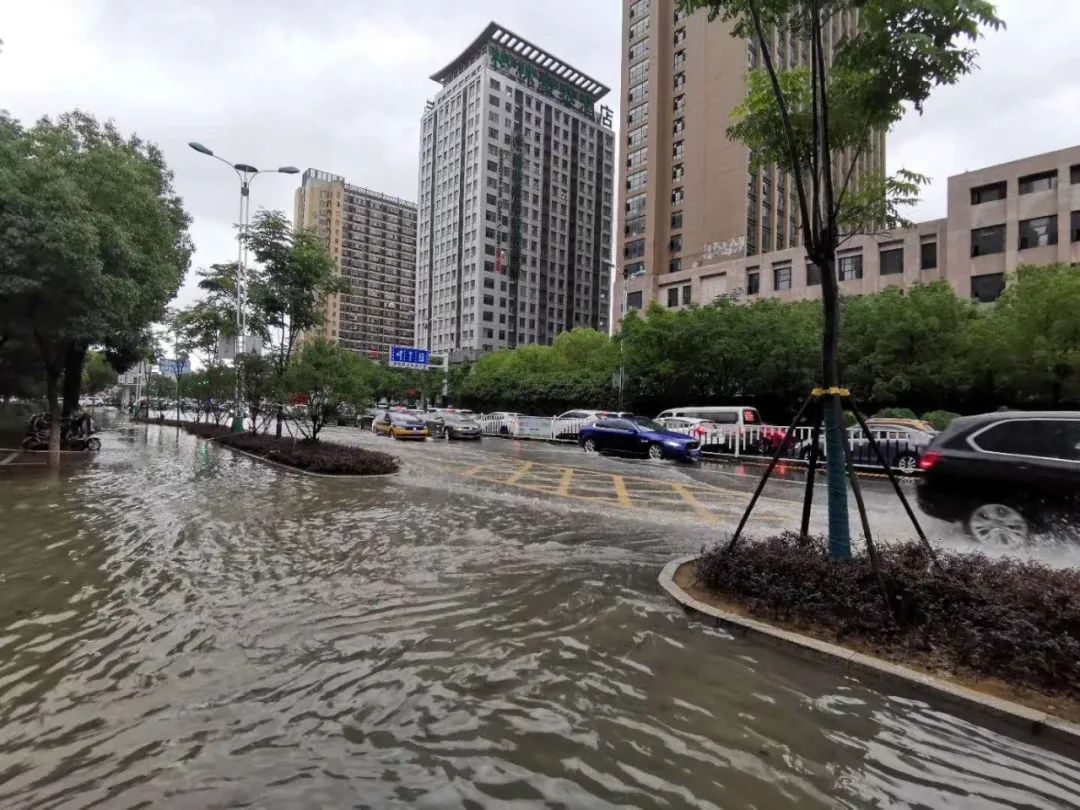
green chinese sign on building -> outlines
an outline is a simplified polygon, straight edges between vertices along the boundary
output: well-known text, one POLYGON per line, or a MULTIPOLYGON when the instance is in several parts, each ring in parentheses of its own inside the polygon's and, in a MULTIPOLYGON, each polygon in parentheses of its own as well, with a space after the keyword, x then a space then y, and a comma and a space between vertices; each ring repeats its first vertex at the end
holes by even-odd
POLYGON ((589 115, 594 114, 594 101, 591 94, 560 80, 548 72, 500 48, 492 47, 490 51, 491 67, 495 70, 516 80, 570 108, 589 115))

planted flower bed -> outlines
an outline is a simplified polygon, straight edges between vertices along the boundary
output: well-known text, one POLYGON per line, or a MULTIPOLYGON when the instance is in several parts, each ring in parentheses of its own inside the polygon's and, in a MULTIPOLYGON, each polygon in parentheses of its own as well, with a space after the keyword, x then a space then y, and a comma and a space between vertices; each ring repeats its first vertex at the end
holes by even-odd
POLYGON ((695 563, 692 583, 700 590, 760 618, 774 621, 814 636, 958 679, 987 679, 1020 689, 1009 697, 1022 701, 1028 689, 1069 704, 1063 713, 1076 717, 1080 702, 1080 570, 1051 568, 1037 562, 989 558, 979 553, 938 553, 940 568, 934 566, 924 548, 912 542, 881 549, 882 574, 891 609, 884 602, 880 585, 865 553, 846 564, 828 560, 824 541, 787 534, 756 542, 744 542, 730 554, 721 546, 705 552, 695 563))
POLYGON ((174 420, 151 420, 150 424, 184 428, 189 433, 205 439, 213 439, 221 443, 297 469, 331 475, 378 475, 398 472, 398 459, 390 454, 356 447, 320 441, 314 442, 253 433, 234 433, 229 426, 204 423, 178 422, 174 420))

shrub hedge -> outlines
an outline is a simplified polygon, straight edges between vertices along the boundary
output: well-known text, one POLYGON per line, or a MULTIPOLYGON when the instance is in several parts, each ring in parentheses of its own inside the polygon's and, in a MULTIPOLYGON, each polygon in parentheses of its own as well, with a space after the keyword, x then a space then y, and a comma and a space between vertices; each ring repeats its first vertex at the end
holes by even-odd
POLYGON ((825 631, 839 640, 854 639, 869 645, 887 657, 947 667, 958 673, 998 678, 1018 686, 1080 698, 1080 571, 1007 558, 993 560, 980 553, 938 553, 940 570, 932 564, 925 549, 917 543, 897 544, 880 550, 883 575, 892 610, 887 609, 876 577, 865 552, 850 562, 829 561, 824 539, 805 539, 791 533, 758 541, 745 541, 729 555, 723 545, 705 552, 696 562, 695 575, 700 587, 735 600, 755 614, 825 631))

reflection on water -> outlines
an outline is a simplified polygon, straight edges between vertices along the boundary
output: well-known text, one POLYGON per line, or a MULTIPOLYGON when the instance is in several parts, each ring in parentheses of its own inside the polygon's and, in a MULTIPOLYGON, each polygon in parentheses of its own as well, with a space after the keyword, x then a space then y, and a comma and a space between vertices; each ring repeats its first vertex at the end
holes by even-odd
POLYGON ((884 695, 837 670, 819 667, 690 621, 659 592, 654 580, 661 563, 699 542, 584 508, 552 511, 454 489, 442 480, 337 481, 285 473, 169 430, 154 427, 106 435, 106 452, 60 479, 0 477, 3 555, 0 571, 0 807, 262 806, 522 806, 761 807, 856 806, 1059 807, 1078 801, 1080 766, 1054 754, 962 721, 908 697, 884 695))

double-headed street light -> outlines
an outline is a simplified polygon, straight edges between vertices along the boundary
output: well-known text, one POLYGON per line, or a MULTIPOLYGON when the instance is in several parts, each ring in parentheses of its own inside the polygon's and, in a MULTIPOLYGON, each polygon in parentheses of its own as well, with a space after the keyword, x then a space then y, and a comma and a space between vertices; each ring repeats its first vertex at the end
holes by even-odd
MULTIPOLYGON (((240 206, 238 226, 238 257, 236 275, 236 322, 237 334, 235 352, 235 358, 239 358, 244 350, 244 339, 246 327, 246 286, 247 236, 250 218, 250 184, 257 175, 274 173, 291 174, 300 173, 296 166, 282 166, 273 170, 260 170, 250 164, 242 163, 232 163, 215 154, 212 150, 198 142, 189 142, 189 146, 196 151, 220 161, 234 170, 240 180, 241 187, 240 206)), ((236 411, 233 422, 233 431, 243 431, 246 409, 241 369, 238 365, 236 388, 236 411)))

